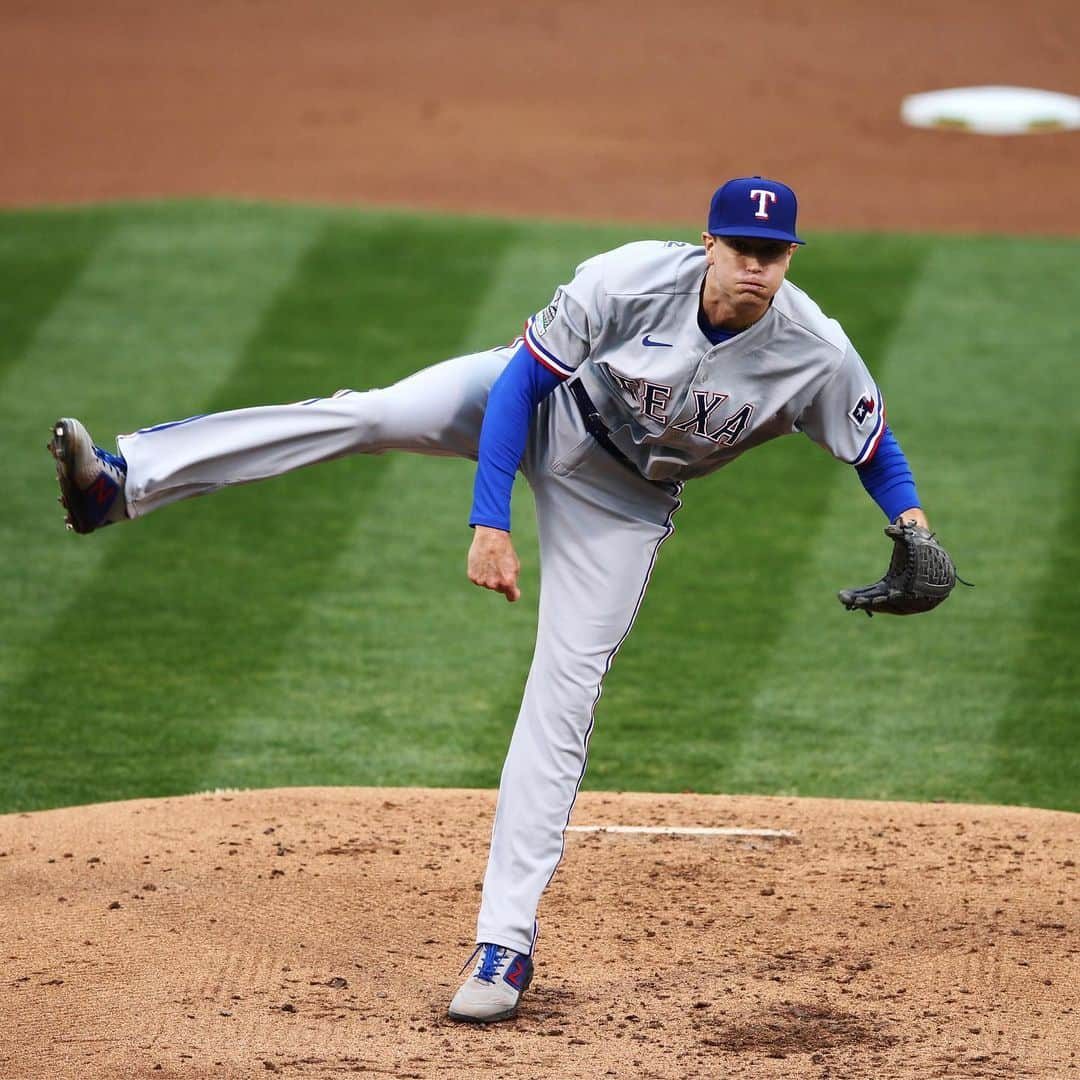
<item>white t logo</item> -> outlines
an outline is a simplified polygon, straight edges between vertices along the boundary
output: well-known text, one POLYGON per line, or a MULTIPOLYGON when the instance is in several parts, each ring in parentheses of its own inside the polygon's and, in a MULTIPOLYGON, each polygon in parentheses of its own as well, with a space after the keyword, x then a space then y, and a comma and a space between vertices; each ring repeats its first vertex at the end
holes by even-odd
POLYGON ((769 216, 767 206, 776 202, 777 198, 776 193, 770 190, 754 189, 750 193, 750 199, 758 199, 758 209, 754 216, 758 219, 767 220, 769 216))

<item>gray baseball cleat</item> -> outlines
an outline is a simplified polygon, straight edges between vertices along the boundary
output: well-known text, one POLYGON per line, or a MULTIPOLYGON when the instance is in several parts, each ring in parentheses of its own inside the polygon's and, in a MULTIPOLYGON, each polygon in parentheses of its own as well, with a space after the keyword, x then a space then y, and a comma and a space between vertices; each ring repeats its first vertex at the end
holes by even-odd
POLYGON ((48 447, 55 460, 57 476, 61 491, 60 501, 68 513, 66 520, 68 528, 80 533, 86 533, 127 518, 125 493, 127 465, 124 459, 96 446, 84 426, 74 418, 60 418, 53 426, 52 437, 48 447))
POLYGON ((489 1023, 511 1018, 516 1014, 520 1000, 534 975, 532 957, 495 944, 481 943, 470 958, 480 955, 472 972, 455 995, 449 1007, 448 1014, 451 1019, 464 1022, 489 1023))

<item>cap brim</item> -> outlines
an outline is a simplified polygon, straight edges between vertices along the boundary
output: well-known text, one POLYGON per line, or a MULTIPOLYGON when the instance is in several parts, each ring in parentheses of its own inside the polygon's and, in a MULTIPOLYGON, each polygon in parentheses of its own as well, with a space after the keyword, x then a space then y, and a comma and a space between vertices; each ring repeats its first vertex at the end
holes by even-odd
POLYGON ((710 235, 726 237, 747 237, 773 239, 801 245, 806 243, 792 233, 760 226, 729 226, 718 229, 709 229, 710 235))

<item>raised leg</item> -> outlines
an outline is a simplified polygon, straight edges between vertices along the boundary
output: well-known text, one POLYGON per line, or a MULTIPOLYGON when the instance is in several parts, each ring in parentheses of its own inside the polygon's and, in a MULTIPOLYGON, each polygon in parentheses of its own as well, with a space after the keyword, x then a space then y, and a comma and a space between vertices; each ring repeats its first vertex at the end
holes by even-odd
POLYGON ((251 482, 350 454, 402 450, 435 455, 475 457, 488 391, 509 358, 510 350, 495 350, 451 359, 419 372, 389 387, 362 392, 340 391, 330 398, 228 411, 150 427, 118 438, 118 446, 127 463, 126 499, 129 516, 140 516, 179 500, 211 492, 226 486, 251 482))

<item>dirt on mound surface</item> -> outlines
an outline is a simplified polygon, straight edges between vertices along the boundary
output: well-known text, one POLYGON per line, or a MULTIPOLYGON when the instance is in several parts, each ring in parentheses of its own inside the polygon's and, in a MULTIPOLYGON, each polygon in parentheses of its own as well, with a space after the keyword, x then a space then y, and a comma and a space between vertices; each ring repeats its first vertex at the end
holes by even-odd
POLYGON ((761 173, 791 182, 801 198, 802 227, 906 228, 1067 235, 1080 234, 1080 134, 1068 132, 998 138, 906 128, 899 118, 904 95, 954 86, 1003 83, 1080 94, 1076 53, 1080 22, 1074 0, 958 0, 887 5, 845 0, 813 5, 777 2, 721 5, 690 0, 654 7, 607 0, 548 0, 542 5, 495 4, 488 0, 381 4, 320 0, 187 0, 183 4, 8 0, 0 43, 1 205, 198 194, 218 194, 613 220, 699 222, 715 185, 729 176, 761 173))
POLYGON ((1075 989, 1080 978, 1076 815, 1018 808, 688 795, 583 794, 573 824, 763 828, 794 836, 568 833, 566 857, 542 905, 536 977, 516 1020, 484 1029, 454 1024, 444 1014, 469 951, 494 802, 490 792, 404 789, 281 789, 108 804, 0 817, 1 1076, 16 1078, 331 1076, 359 1072, 395 1076, 874 1078, 1080 1076, 1075 989))

